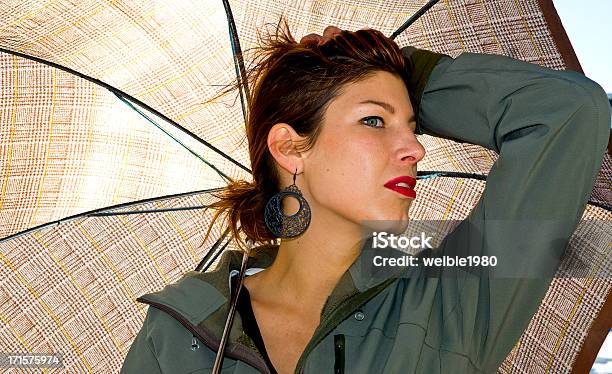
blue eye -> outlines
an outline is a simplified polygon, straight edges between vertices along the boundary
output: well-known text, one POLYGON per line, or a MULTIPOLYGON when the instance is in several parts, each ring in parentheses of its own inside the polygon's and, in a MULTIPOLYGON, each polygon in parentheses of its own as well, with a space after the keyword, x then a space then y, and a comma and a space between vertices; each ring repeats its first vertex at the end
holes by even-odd
POLYGON ((367 116, 369 117, 364 117, 361 121, 367 126, 376 128, 380 128, 384 127, 382 125, 384 123, 381 117, 377 116, 367 116), (380 122, 381 125, 379 126, 376 125, 377 121, 381 121, 380 122))

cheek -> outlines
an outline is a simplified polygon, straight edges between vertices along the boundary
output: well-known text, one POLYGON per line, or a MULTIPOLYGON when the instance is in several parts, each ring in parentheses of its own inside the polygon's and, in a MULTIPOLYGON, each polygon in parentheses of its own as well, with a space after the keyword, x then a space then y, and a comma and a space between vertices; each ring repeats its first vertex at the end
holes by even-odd
POLYGON ((370 140, 356 140, 350 141, 348 139, 340 144, 337 143, 331 146, 325 154, 321 153, 321 157, 316 161, 320 164, 317 168, 316 175, 312 175, 312 193, 323 202, 332 203, 336 201, 348 202, 352 201, 362 203, 364 199, 369 199, 377 184, 383 184, 380 178, 384 177, 385 157, 384 148, 370 140))

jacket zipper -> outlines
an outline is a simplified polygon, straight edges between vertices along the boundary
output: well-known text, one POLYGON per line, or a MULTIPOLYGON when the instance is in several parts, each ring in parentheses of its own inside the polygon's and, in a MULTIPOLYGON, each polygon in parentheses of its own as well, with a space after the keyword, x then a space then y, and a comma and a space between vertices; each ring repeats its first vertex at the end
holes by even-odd
MULTIPOLYGON (((165 305, 143 299, 137 298, 136 301, 148 304, 165 312, 177 320, 195 336, 214 352, 217 352, 217 350, 210 341, 210 334, 205 330, 193 325, 179 313, 175 310, 165 305)), ((263 360, 252 360, 250 356, 238 354, 241 352, 234 352, 230 353, 227 349, 224 356, 243 361, 244 362, 258 369, 261 373, 272 374, 263 360)), ((249 351, 248 348, 244 347, 238 343, 235 343, 238 349, 249 351)), ((192 343, 192 349, 193 347, 193 341, 192 343)))
POLYGON ((335 353, 334 368, 334 374, 344 374, 345 368, 345 338, 344 334, 338 334, 334 336, 334 349, 335 353))
MULTIPOLYGON (((298 360, 298 363, 295 372, 298 373, 303 374, 305 369, 305 361, 312 350, 332 330, 331 330, 323 335, 315 333, 311 341, 307 344, 306 348, 298 360)), ((396 278, 391 278, 384 282, 359 295, 368 294, 366 298, 355 305, 350 309, 355 309, 360 307, 368 301, 386 289, 388 285, 389 285, 398 279, 396 278)), ((332 310, 328 315, 327 321, 345 305, 350 303, 352 296, 340 302, 335 304, 332 310)), ((353 312, 351 311, 345 312, 346 316, 348 316, 353 312)))

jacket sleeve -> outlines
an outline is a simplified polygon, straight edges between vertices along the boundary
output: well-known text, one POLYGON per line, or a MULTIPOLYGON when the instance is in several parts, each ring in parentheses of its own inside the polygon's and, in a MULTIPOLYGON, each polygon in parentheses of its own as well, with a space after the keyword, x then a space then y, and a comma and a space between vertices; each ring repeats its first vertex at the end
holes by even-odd
POLYGON ((138 373, 147 374, 161 374, 162 372, 157 359, 154 348, 148 329, 148 322, 150 319, 150 311, 151 307, 150 306, 142 326, 142 327, 132 344, 127 354, 120 372, 122 374, 134 374, 138 373))
POLYGON ((488 175, 484 191, 474 209, 442 242, 437 250, 439 255, 498 256, 497 266, 480 267, 465 271, 447 267, 442 269, 438 284, 437 300, 440 314, 438 319, 430 319, 430 331, 436 331, 441 349, 465 355, 483 372, 495 372, 520 337, 543 299, 571 236, 579 222, 588 200, 605 151, 610 123, 609 104, 604 90, 593 81, 576 72, 554 70, 503 56, 471 53, 463 53, 455 59, 445 56, 441 57, 432 71, 421 98, 419 116, 423 132, 480 145, 497 152, 499 156, 488 175))

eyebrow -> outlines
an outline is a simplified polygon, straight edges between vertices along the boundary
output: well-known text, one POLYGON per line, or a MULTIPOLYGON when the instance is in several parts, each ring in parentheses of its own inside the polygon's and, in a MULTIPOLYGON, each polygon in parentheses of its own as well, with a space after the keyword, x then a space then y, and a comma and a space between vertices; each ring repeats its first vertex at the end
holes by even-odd
MULTIPOLYGON (((374 104, 380 106, 392 114, 395 114, 395 109, 391 104, 384 102, 373 100, 365 100, 360 102, 360 104, 374 104)), ((413 115, 410 119, 411 123, 415 118, 414 113, 413 115)))
POLYGON ((384 108, 384 109, 392 114, 396 113, 395 112, 395 108, 391 105, 385 102, 382 102, 374 100, 363 100, 365 101, 361 101, 360 104, 364 104, 368 103, 378 105, 384 108))

